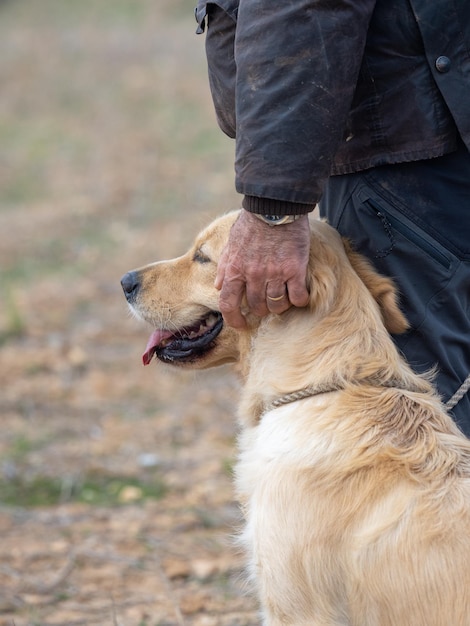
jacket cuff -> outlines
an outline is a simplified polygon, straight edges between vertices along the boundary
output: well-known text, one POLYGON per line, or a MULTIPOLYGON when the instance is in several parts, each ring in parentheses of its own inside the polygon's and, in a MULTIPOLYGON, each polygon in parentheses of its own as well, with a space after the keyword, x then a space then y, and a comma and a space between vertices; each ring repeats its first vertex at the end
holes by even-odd
POLYGON ((308 213, 314 210, 316 204, 311 204, 297 203, 279 200, 245 195, 242 201, 242 207, 246 210, 252 213, 264 215, 274 215, 278 216, 289 215, 300 215, 308 213))

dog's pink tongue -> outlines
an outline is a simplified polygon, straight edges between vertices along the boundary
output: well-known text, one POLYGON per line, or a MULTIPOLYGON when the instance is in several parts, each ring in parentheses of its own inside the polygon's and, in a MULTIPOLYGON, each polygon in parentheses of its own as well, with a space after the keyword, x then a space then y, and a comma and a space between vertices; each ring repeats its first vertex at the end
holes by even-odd
POLYGON ((170 331, 159 330, 155 330, 150 337, 147 344, 145 352, 142 357, 143 364, 144 366, 149 365, 158 346, 163 340, 173 335, 170 331))

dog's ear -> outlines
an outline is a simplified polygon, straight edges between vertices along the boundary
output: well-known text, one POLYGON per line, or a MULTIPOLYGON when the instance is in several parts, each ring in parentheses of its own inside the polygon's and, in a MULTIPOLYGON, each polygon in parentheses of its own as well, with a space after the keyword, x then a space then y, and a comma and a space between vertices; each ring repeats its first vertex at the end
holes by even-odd
POLYGON ((409 327, 407 320, 399 308, 398 301, 397 290, 392 280, 379 274, 365 257, 353 250, 350 243, 346 240, 343 240, 345 249, 350 262, 353 268, 379 305, 385 326, 390 333, 399 334, 405 332, 409 327))

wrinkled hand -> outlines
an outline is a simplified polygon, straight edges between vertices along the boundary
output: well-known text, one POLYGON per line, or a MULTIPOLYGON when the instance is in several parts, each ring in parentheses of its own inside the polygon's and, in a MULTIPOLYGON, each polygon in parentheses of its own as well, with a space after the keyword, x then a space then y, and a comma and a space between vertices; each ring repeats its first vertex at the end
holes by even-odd
POLYGON ((310 233, 308 217, 304 216, 290 224, 275 226, 265 224, 249 212, 242 209, 238 218, 232 227, 228 243, 223 252, 219 262, 215 285, 220 291, 220 309, 226 322, 232 327, 241 329, 246 327, 246 320, 241 311, 242 300, 246 293, 246 303, 250 311, 259 316, 265 316, 270 312, 278 314, 282 313, 292 305, 299 307, 306 306, 308 302, 307 279, 307 270, 310 246, 310 233))

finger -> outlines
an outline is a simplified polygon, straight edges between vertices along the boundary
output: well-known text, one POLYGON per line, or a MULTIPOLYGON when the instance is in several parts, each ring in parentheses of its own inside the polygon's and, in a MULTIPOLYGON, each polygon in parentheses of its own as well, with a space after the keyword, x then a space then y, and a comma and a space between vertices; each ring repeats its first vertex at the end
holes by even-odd
POLYGON ((307 288, 306 281, 306 276, 303 280, 296 276, 288 281, 286 287, 287 285, 288 298, 291 304, 297 307, 301 308, 307 306, 309 302, 309 292, 307 288))
POLYGON ((215 280, 214 285, 216 289, 220 291, 222 287, 224 280, 226 271, 228 255, 227 247, 225 247, 221 254, 217 267, 217 271, 215 280))
POLYGON ((245 291, 245 283, 240 280, 235 280, 229 281, 225 280, 222 285, 219 301, 219 307, 225 321, 230 326, 237 329, 242 329, 246 328, 247 324, 246 320, 241 311, 241 305, 245 291))
POLYGON ((268 283, 266 290, 266 304, 269 311, 273 313, 279 314, 287 310, 290 306, 286 285, 278 281, 273 281, 268 283))
POLYGON ((247 306, 250 312, 260 317, 265 316, 269 312, 266 301, 265 288, 264 283, 259 284, 259 281, 253 281, 248 280, 246 286, 246 296, 247 306))
POLYGON ((287 296, 284 296, 281 300, 277 301, 267 300, 267 305, 269 312, 279 315, 286 311, 292 306, 287 296))

